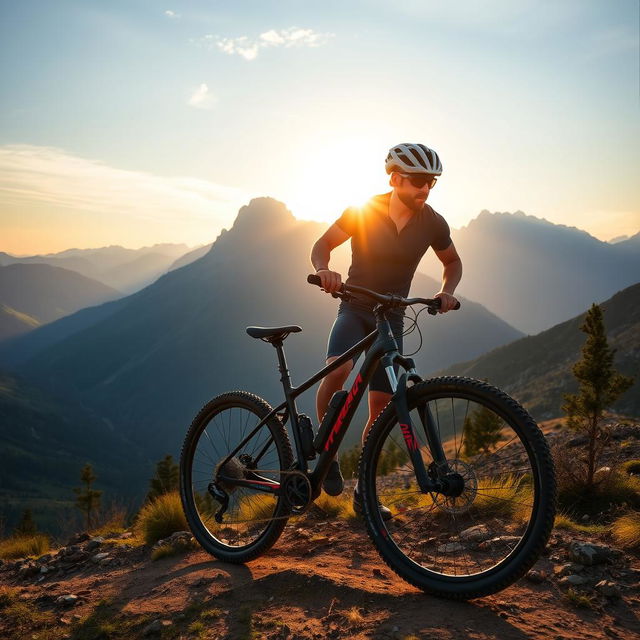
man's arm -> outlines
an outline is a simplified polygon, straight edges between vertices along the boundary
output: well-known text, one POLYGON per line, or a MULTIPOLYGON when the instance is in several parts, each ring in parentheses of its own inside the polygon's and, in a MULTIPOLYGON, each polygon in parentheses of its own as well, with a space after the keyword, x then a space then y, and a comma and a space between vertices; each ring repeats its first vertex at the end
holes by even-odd
POLYGON ((313 246, 310 259, 313 266, 321 280, 323 289, 329 293, 337 291, 341 284, 341 276, 339 273, 329 270, 330 253, 335 248, 346 241, 350 236, 337 225, 334 223, 329 228, 318 240, 313 246))
POLYGON ((436 298, 441 298, 441 308, 440 313, 445 313, 450 310, 456 305, 457 301, 453 294, 462 277, 462 263, 460 258, 452 241, 446 249, 440 251, 434 250, 437 256, 443 265, 442 283, 440 292, 435 295, 436 298))

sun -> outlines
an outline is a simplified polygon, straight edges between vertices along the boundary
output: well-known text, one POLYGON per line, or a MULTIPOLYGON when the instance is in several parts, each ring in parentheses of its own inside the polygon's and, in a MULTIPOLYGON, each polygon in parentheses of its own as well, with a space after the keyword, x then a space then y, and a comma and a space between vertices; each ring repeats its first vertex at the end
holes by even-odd
POLYGON ((285 201, 296 218, 330 223, 335 221, 348 206, 362 205, 373 196, 388 190, 388 179, 384 170, 384 154, 381 154, 379 146, 365 140, 353 138, 324 142, 309 146, 301 155, 306 161, 292 176, 290 189, 285 201), (309 147, 314 151, 309 153, 309 147))

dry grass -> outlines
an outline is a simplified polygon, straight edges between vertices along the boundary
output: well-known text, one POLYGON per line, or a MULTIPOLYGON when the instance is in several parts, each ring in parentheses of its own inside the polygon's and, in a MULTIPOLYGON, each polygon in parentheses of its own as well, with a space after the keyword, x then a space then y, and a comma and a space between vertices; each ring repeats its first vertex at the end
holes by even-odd
POLYGON ((620 465, 620 469, 629 475, 640 475, 640 460, 636 459, 632 459, 624 462, 620 465))
POLYGON ((9 538, 0 542, 0 558, 5 559, 13 559, 34 556, 39 556, 44 554, 50 549, 50 542, 48 537, 43 534, 36 534, 29 536, 21 536, 9 538))
POLYGON ((246 496, 242 498, 238 506, 237 519, 242 520, 268 520, 273 516, 276 505, 276 500, 274 496, 265 493, 263 494, 258 493, 250 496, 246 496))
POLYGON ((364 617, 358 608, 354 606, 347 610, 343 612, 343 616, 350 626, 357 626, 363 623, 365 619, 364 617))
POLYGON ((609 527, 602 525, 587 525, 578 523, 571 519, 570 516, 560 511, 555 517, 554 528, 576 532, 595 534, 602 534, 609 530, 609 527))
POLYGON ((616 542, 625 548, 640 549, 640 513, 636 512, 631 512, 614 521, 612 528, 612 532, 616 542))
POLYGON ((17 590, 8 588, 0 588, 0 614, 3 620, 7 623, 8 635, 2 637, 8 640, 16 640, 26 638, 46 638, 50 640, 56 640, 66 635, 69 631, 56 627, 56 616, 50 612, 41 612, 35 605, 20 598, 17 590), (42 631, 42 634, 33 632, 42 631))
POLYGON ((524 481, 522 477, 518 477, 512 474, 505 474, 496 476, 486 476, 478 479, 477 494, 473 504, 474 511, 485 517, 499 516, 510 517, 515 520, 522 522, 528 521, 531 514, 533 502, 533 487, 524 481))
POLYGON ((136 531, 144 540, 148 544, 153 544, 159 540, 168 537, 175 532, 188 530, 188 525, 184 515, 180 498, 178 492, 171 492, 160 496, 151 502, 144 505, 138 515, 135 527, 136 531))
POLYGON ((592 609, 596 608, 596 603, 594 597, 580 592, 571 587, 570 587, 564 595, 565 600, 572 605, 579 608, 587 608, 592 609))

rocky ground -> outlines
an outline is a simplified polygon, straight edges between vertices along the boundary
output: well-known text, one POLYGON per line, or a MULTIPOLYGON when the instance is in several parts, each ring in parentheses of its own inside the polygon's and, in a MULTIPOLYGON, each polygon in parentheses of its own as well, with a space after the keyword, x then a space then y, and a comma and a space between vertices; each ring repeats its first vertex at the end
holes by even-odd
MULTIPOLYGON (((468 602, 452 602, 425 595, 396 576, 379 558, 360 520, 330 520, 317 510, 291 521, 274 549, 244 567, 221 563, 195 546, 189 533, 178 534, 155 549, 139 544, 130 532, 93 537, 81 533, 60 548, 37 559, 0 561, 0 639, 86 640, 144 638, 198 638, 291 640, 311 638, 448 639, 503 639, 548 638, 555 639, 640 638, 640 554, 616 549, 609 532, 583 534, 556 529, 544 554, 524 579, 498 594, 468 602), (178 552, 162 557, 162 551, 170 547, 178 552)), ((626 454, 639 458, 640 437, 619 430, 622 435, 612 441, 611 456, 625 442, 626 454)), ((568 444, 573 436, 552 422, 542 425, 550 440, 568 444)))
POLYGON ((397 577, 383 564, 373 549, 361 522, 306 520, 290 525, 274 550, 245 566, 226 565, 199 550, 188 550, 152 562, 150 547, 130 547, 124 537, 82 539, 82 535, 56 552, 32 561, 6 561, 0 568, 0 637, 5 638, 261 638, 274 639, 373 638, 640 638, 640 559, 584 537, 554 532, 546 554, 523 580, 501 593, 463 604, 426 596, 397 577))

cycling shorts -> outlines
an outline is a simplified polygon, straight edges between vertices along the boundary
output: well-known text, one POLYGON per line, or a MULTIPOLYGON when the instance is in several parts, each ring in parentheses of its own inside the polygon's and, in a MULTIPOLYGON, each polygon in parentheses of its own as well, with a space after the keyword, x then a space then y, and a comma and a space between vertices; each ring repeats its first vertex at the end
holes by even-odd
MULTIPOLYGON (((328 339, 327 358, 341 355, 371 332, 376 328, 375 317, 371 309, 350 302, 342 301, 339 307, 338 314, 328 339)), ((393 393, 386 373, 380 361, 369 384, 369 391, 381 391, 387 393, 393 393)), ((403 320, 404 316, 396 312, 387 313, 392 332, 398 345, 398 350, 402 354, 403 342, 403 320)), ((394 364, 394 370, 398 373, 398 366, 394 364)), ((353 360, 354 365, 359 356, 355 356, 353 360)))

